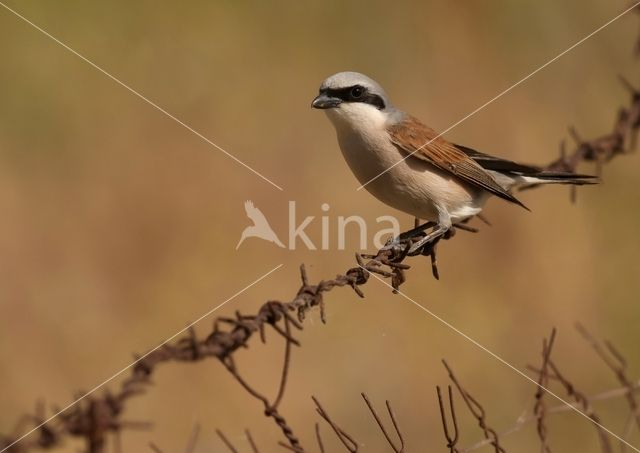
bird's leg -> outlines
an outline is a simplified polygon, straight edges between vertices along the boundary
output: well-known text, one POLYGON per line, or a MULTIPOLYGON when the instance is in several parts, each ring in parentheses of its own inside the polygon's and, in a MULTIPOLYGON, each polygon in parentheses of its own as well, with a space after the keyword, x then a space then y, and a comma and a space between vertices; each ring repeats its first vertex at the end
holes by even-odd
MULTIPOLYGON (((438 223, 434 227, 432 231, 412 245, 408 252, 409 255, 416 253, 422 249, 425 245, 430 243, 443 236, 450 230, 452 226, 452 222, 449 214, 446 211, 442 210, 439 213, 438 223)), ((430 225, 433 225, 432 221, 430 225)))
POLYGON ((412 229, 402 233, 398 236, 388 241, 383 248, 383 250, 387 250, 392 249, 401 245, 408 240, 422 233, 427 229, 437 225, 433 222, 426 222, 425 224, 419 225, 412 229))
POLYGON ((437 223, 429 221, 421 225, 418 225, 414 228, 405 232, 401 233, 395 240, 401 242, 414 237, 418 235, 423 232, 427 229, 433 227, 437 223))
POLYGON ((430 243, 444 235, 450 230, 450 226, 437 225, 431 232, 422 238, 412 245, 408 252, 409 255, 416 253, 426 245, 430 243))

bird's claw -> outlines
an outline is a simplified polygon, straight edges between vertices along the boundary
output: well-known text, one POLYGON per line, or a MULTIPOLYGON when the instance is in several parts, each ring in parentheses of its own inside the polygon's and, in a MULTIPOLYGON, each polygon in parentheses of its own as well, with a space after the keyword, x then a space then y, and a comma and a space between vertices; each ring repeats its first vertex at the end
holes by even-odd
POLYGON ((401 246, 403 242, 400 238, 401 237, 394 237, 389 239, 381 249, 383 251, 396 249, 396 248, 401 246))

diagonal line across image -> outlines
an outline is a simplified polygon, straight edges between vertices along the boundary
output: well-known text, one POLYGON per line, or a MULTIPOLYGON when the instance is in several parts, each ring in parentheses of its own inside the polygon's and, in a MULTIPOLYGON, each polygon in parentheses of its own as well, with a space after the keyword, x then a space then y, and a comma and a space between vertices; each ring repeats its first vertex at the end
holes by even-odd
POLYGON ((368 271, 364 266, 359 266, 366 272, 387 287, 392 290, 441 323, 471 343, 497 360, 528 381, 529 381, 562 403, 600 428, 608 434, 616 439, 636 452, 640 453, 640 449, 634 446, 624 439, 601 424, 590 417, 574 405, 570 403, 546 387, 540 384, 516 367, 472 338, 450 323, 430 310, 387 282, 377 275, 368 271))
POLYGON ((269 178, 265 176, 199 132, 157 104, 146 97, 138 91, 133 88, 69 46, 5 4, 0 1, 0 6, 4 8, 49 38, 118 84, 180 125, 210 145, 222 152, 228 157, 278 190, 283 191, 284 189, 269 178))
MULTIPOLYGON (((280 186, 225 150, 197 131, 134 89, 38 26, 0 1, 1 6, 54 41, 133 94, 229 157, 277 189, 284 190, 280 186)), ((361 189, 401 162, 485 108, 523 83, 548 66, 626 14, 639 5, 639 1, 562 52, 449 127, 413 152, 361 186, 357 190, 361 189)), ((141 357, 78 398, 0 451, 2 453, 65 411, 105 385, 123 373, 152 352, 156 350, 223 306, 283 266, 280 264, 251 283, 164 341, 141 357)), ((464 333, 402 292, 398 291, 400 295, 443 324, 526 379, 538 386, 551 395, 635 451, 640 453, 640 449, 635 447, 608 429, 593 420, 579 409, 551 391, 540 385, 534 380, 523 372, 464 333)), ((390 288, 389 284, 374 274, 370 274, 390 288)))
POLYGON ((0 453, 7 451, 12 447, 57 417, 122 374, 151 354, 189 329, 252 287, 272 274, 284 265, 280 264, 251 282, 231 296, 190 323, 185 327, 175 333, 134 361, 97 385, 90 390, 49 417, 27 432, 23 434, 1 450, 0 453))
POLYGON ((538 73, 595 35, 640 5, 640 0, 605 23, 542 65, 486 102, 451 125, 431 139, 384 170, 355 189, 359 191, 392 169, 420 151, 456 127, 484 109, 538 73))

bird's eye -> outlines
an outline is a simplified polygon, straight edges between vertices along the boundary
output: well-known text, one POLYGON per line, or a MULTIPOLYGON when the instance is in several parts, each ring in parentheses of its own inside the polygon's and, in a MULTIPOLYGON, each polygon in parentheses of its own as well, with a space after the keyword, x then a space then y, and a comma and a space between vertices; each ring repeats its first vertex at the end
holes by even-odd
POLYGON ((363 87, 359 86, 354 86, 351 90, 350 94, 352 98, 357 99, 361 97, 363 95, 364 91, 363 87))

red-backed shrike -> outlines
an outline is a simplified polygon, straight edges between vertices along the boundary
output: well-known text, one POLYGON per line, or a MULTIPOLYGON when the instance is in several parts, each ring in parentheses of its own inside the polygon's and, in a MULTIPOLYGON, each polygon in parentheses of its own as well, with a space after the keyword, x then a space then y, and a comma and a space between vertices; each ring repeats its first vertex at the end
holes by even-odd
POLYGON ((393 106, 381 86, 365 75, 354 72, 342 72, 331 76, 322 82, 318 96, 312 101, 312 107, 324 110, 335 128, 342 153, 352 171, 363 186, 378 199, 396 209, 437 224, 435 229, 411 247, 411 253, 445 233, 455 223, 462 221, 480 213, 487 199, 493 195, 526 208, 511 192, 515 188, 526 185, 555 183, 580 185, 597 182, 592 176, 546 171, 538 167, 521 164, 482 153, 447 141, 417 119, 393 106))

